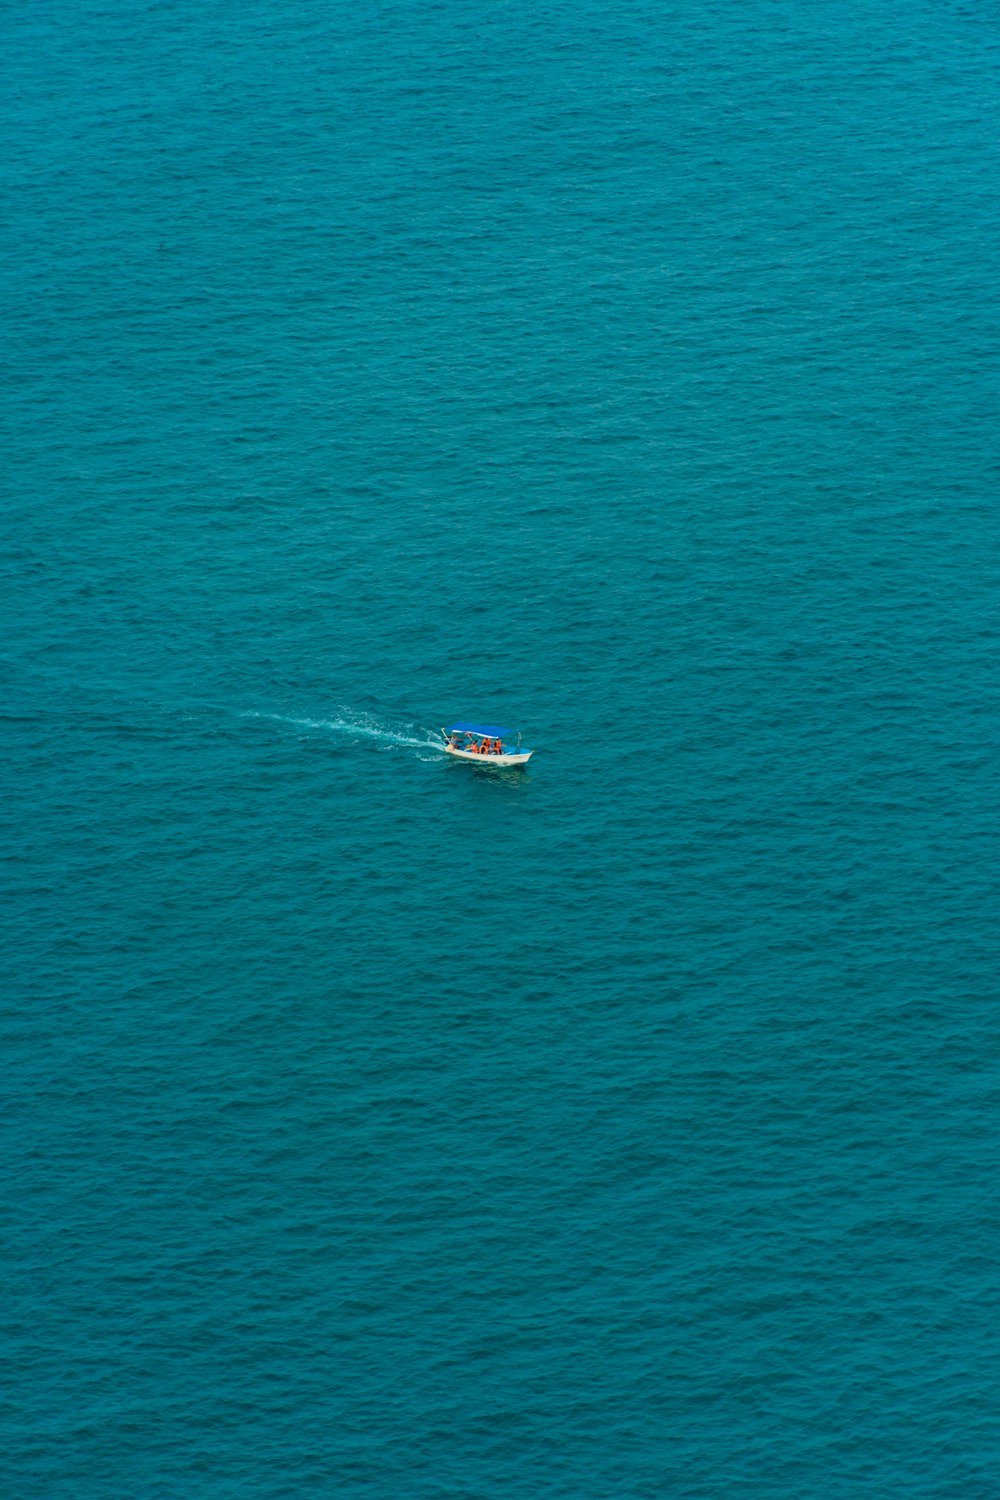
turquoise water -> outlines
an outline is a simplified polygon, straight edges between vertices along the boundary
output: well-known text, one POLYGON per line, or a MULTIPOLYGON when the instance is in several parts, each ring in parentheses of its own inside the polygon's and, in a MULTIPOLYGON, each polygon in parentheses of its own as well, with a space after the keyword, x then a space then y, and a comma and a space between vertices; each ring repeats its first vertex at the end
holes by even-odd
POLYGON ((998 738, 998 10, 982 3, 742 0, 543 4, 18 0, 3 9, 5 647, 4 1348, 0 1492, 14 1500, 628 1500, 995 1499, 998 1492, 998 738), (520 726, 537 753, 526 773, 450 763, 432 745, 437 725, 475 716, 520 726))

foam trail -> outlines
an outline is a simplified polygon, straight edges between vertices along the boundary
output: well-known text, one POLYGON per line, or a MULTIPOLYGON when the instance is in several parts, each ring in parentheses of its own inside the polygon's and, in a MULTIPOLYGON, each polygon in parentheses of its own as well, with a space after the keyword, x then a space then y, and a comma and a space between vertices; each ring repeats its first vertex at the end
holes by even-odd
POLYGON ((429 737, 421 739, 399 733, 376 725, 347 720, 312 719, 271 713, 251 713, 244 713, 241 717, 266 719, 295 726, 317 730, 326 730, 381 742, 420 749, 441 748, 440 742, 429 737))

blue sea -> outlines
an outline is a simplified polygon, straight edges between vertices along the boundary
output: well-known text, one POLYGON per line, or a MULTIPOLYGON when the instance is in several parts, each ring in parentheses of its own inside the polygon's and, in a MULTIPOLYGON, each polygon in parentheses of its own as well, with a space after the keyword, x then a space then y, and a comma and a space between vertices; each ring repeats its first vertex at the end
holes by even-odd
POLYGON ((1000 137, 1000 10, 989 0, 537 0, 8 0, 0 13, 3 330, 3 1176, 0 1497, 19 1500, 993 1500, 1000 1496, 1000 525, 1000 137), (476 717, 520 729, 535 754, 524 772, 454 762, 435 744, 439 726, 476 717))

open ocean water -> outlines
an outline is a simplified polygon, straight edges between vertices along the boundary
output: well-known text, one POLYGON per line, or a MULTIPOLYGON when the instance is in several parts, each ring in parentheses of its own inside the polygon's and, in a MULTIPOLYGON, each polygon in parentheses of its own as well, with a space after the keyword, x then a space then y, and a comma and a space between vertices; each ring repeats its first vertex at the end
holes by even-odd
POLYGON ((7 0, 0 13, 3 239, 3 820, 5 827, 0 1495, 8 1500, 993 1500, 1000 1496, 1000 785, 998 431, 1000 10, 992 0, 562 0, 332 0, 7 0), (437 725, 476 715, 521 727, 537 754, 524 774, 452 763, 432 747, 437 725))

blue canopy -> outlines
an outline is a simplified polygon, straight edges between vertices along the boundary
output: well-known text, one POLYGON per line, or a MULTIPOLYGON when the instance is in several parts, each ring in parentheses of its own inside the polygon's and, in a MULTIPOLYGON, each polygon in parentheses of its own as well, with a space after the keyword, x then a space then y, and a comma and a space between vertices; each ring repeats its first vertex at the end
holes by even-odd
POLYGON ((468 733, 485 736, 491 738, 503 738, 514 732, 502 727, 470 723, 456 723, 449 728, 448 733, 468 733))

